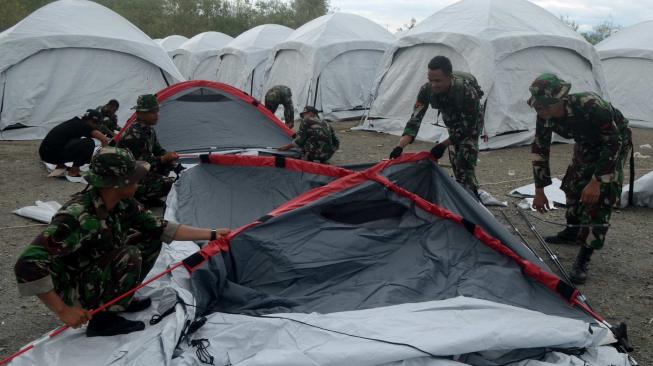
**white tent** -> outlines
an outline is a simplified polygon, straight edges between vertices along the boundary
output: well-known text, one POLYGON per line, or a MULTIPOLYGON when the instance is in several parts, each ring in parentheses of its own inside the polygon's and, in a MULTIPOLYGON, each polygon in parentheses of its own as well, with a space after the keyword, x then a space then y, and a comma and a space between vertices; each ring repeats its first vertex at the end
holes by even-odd
POLYGON ((275 85, 286 85, 292 89, 295 109, 301 111, 305 105, 314 105, 331 118, 340 118, 362 114, 361 109, 369 103, 371 89, 377 66, 386 50, 394 40, 394 36, 379 25, 365 18, 356 15, 336 12, 317 18, 294 31, 286 40, 273 48, 273 56, 268 61, 264 91, 275 85))
POLYGON ((217 72, 217 57, 218 53, 224 46, 234 39, 224 33, 211 31, 198 34, 182 44, 174 53, 171 57, 173 61, 184 77, 190 80, 215 80, 215 76, 217 72))
POLYGON ((653 20, 640 23, 621 30, 598 44, 596 48, 602 61, 612 103, 617 108, 629 119, 631 125, 639 127, 653 128, 653 103, 651 103, 651 85, 653 85, 653 20))
POLYGON ((158 43, 167 51, 165 52, 170 52, 175 50, 181 46, 182 44, 188 40, 188 38, 180 35, 171 35, 161 39, 154 40, 158 43))
MULTIPOLYGON (((443 55, 450 58, 455 70, 470 72, 475 75, 483 89, 487 100, 485 126, 489 141, 482 144, 482 148, 496 148, 527 143, 534 137, 535 113, 527 105, 530 84, 540 73, 553 72, 572 83, 572 91, 593 91, 605 94, 605 83, 598 55, 591 45, 552 14, 526 0, 463 0, 437 12, 403 34, 385 54, 375 86, 375 99, 371 106, 370 117, 385 118, 381 120, 366 120, 361 128, 375 130, 400 135, 409 118, 420 86, 427 82, 427 65, 432 56, 443 55)), ((428 141, 444 140, 447 129, 435 126, 438 112, 429 108, 417 138, 428 141)))
POLYGON ((259 99, 263 98, 262 93, 265 62, 274 46, 283 41, 294 31, 290 28, 272 23, 255 27, 241 34, 224 47, 218 55, 218 67, 216 81, 228 84, 242 90, 259 99))
POLYGON ((82 113, 89 108, 94 108, 114 98, 122 104, 118 114, 119 121, 126 119, 139 94, 155 92, 170 83, 184 80, 162 48, 136 27, 118 14, 94 2, 82 0, 61 0, 42 7, 11 28, 0 34, 0 139, 41 139, 55 125, 82 113))

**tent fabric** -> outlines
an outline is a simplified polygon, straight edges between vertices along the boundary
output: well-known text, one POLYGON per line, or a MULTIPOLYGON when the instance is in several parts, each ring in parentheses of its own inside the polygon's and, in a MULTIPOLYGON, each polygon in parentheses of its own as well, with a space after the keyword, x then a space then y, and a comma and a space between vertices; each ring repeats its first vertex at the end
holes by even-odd
POLYGON ((189 39, 188 38, 180 35, 171 35, 159 40, 157 43, 158 43, 163 47, 166 52, 169 52, 174 50, 178 48, 185 42, 189 39))
MULTIPOLYGON (((291 142, 294 133, 282 122, 256 100, 239 90, 225 84, 206 81, 189 81, 173 85, 156 93, 160 106, 159 119, 154 129, 162 146, 169 151, 186 152, 200 152, 255 148, 275 148, 291 142)), ((123 132, 137 117, 133 114, 115 139, 119 139, 123 132)))
MULTIPOLYGON (((183 79, 162 48, 136 27, 118 14, 94 2, 82 0, 60 0, 40 8, 18 23, 0 34, 0 82, 2 110, 0 116, 0 139, 41 139, 54 125, 115 98, 124 106, 132 105, 138 95, 156 90, 183 79), (12 130, 11 127, 27 127, 12 130)), ((123 108, 118 111, 119 120, 124 120, 128 114, 128 108, 123 108)))
POLYGON ((286 85, 292 90, 294 107, 298 113, 307 105, 314 105, 329 118, 340 118, 362 114, 361 110, 369 103, 371 89, 376 68, 384 52, 394 40, 394 36, 377 24, 365 18, 352 14, 336 12, 322 16, 307 23, 296 30, 283 42, 275 46, 265 68, 265 84, 263 94, 274 85, 286 85))
MULTIPOLYGON (((633 197, 633 202, 634 206, 653 208, 653 171, 652 171, 639 178, 634 182, 633 197)), ((629 185, 624 185, 621 197, 621 203, 622 207, 627 207, 628 203, 629 185)))
POLYGON ((215 80, 235 87, 244 91, 260 100, 263 98, 263 82, 265 62, 270 55, 270 51, 274 46, 283 41, 292 33, 293 29, 281 25, 271 24, 265 24, 253 28, 241 34, 226 45, 218 55, 217 75, 214 75, 215 80))
MULTIPOLYGON (((485 129, 490 141, 480 143, 482 148, 496 148, 529 143, 534 138, 535 114, 526 103, 530 83, 541 73, 552 72, 571 82, 573 91, 592 91, 608 96, 599 56, 591 45, 551 13, 526 0, 462 0, 435 13, 401 35, 385 53, 374 86, 374 99, 367 119, 360 128, 400 135, 412 111, 420 86, 427 82, 427 65, 432 56, 441 55, 451 58, 454 70, 469 72, 475 75, 485 94, 486 106, 485 129)), ((426 141, 444 140, 448 135, 437 115, 437 111, 429 108, 417 138, 426 141)))
POLYGON ((650 102, 650 86, 653 82, 653 21, 646 21, 620 30, 595 46, 603 64, 612 103, 616 107, 629 119, 632 126, 646 128, 653 128, 653 107, 650 102))
POLYGON ((193 37, 185 42, 177 49, 172 57, 175 64, 182 74, 189 80, 214 80, 217 72, 217 56, 220 50, 234 38, 223 33, 210 31, 201 33, 193 37))

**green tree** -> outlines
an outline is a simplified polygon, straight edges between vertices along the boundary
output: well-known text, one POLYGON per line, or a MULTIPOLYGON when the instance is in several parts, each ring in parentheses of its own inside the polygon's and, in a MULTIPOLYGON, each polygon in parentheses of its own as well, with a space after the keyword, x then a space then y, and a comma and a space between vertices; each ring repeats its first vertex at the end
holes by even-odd
POLYGON ((586 32, 581 33, 585 38, 588 42, 594 45, 599 43, 604 39, 619 31, 622 27, 619 25, 614 24, 612 20, 607 20, 593 27, 592 31, 586 32))

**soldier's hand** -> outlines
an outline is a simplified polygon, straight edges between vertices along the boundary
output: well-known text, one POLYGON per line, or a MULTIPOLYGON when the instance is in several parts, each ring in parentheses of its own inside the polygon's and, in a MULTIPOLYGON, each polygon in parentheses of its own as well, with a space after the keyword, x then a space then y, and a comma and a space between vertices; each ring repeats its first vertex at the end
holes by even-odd
POLYGON ((172 151, 170 152, 168 152, 161 157, 161 160, 164 162, 171 162, 176 160, 179 159, 179 155, 176 152, 172 151))
POLYGON ((216 228, 216 233, 219 237, 223 237, 228 235, 230 233, 230 229, 228 228, 218 228, 217 230, 216 228))
POLYGON ((549 210, 550 210, 549 202, 542 188, 536 188, 532 207, 538 211, 538 212, 543 213, 549 210))
POLYGON ((83 309, 79 307, 73 307, 65 306, 62 310, 57 313, 60 320, 67 325, 73 328, 78 328, 89 321, 92 317, 91 313, 87 310, 83 309))
POLYGON ((600 193, 600 182, 594 179, 592 179, 585 187, 582 192, 580 200, 583 204, 589 205, 597 203, 599 199, 600 193))
POLYGON ((447 147, 448 146, 443 143, 440 143, 436 145, 429 151, 434 158, 439 159, 442 157, 447 147))
POLYGON ((390 159, 394 159, 399 157, 402 153, 403 152, 403 148, 400 146, 396 146, 391 152, 389 156, 390 159))

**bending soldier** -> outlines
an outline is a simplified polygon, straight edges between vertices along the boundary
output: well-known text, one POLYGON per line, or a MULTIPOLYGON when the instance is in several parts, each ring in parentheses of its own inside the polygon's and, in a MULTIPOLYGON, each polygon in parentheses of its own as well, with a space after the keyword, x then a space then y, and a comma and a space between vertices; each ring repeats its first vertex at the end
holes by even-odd
POLYGON ((118 125, 116 112, 118 111, 119 107, 119 103, 116 99, 111 99, 106 105, 97 107, 96 109, 101 115, 100 130, 102 133, 110 138, 112 138, 120 128, 118 125))
POLYGON ((292 148, 298 147, 302 149, 302 160, 315 161, 323 163, 327 162, 339 148, 340 143, 332 127, 325 121, 319 118, 317 109, 308 105, 300 115, 302 119, 298 132, 293 142, 280 147, 279 151, 286 151, 292 148))
POLYGON ((291 129, 294 127, 294 106, 293 106, 291 89, 283 85, 277 85, 268 90, 265 95, 265 107, 273 113, 275 113, 279 105, 283 105, 284 109, 284 117, 286 126, 291 129))

